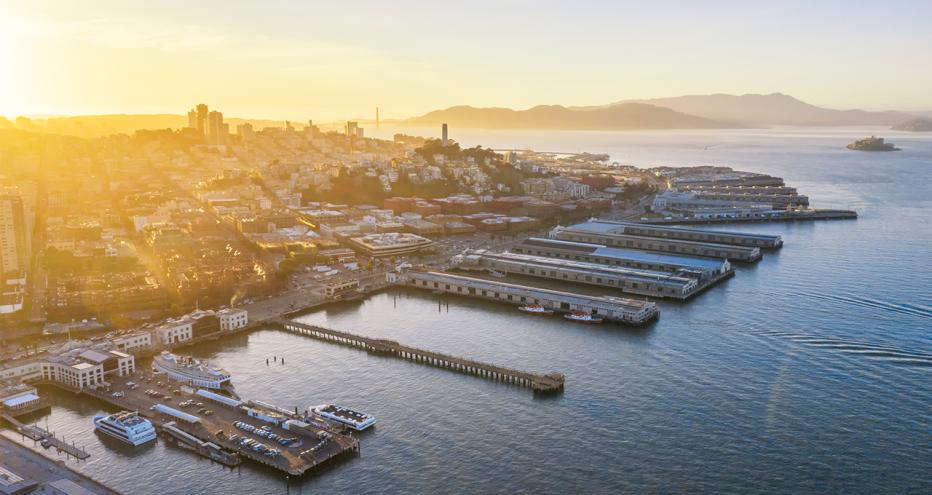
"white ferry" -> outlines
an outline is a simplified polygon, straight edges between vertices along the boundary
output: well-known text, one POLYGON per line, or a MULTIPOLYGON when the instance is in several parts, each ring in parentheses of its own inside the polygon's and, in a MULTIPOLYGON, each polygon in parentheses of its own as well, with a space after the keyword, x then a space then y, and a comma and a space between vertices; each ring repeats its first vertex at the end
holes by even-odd
POLYGON ((312 407, 311 411, 320 416, 346 425, 358 431, 361 431, 372 426, 376 423, 376 418, 368 414, 355 411, 345 407, 328 404, 312 407))
POLYGON ((601 324, 603 321, 603 319, 595 316, 590 313, 584 312, 574 312, 563 315, 565 319, 577 322, 592 324, 601 324))
POLYGON ((96 415, 93 420, 97 430, 131 445, 137 446, 156 439, 156 431, 151 422, 134 412, 124 411, 109 415, 96 415))
POLYGON ((166 374, 169 379, 186 383, 195 386, 212 389, 227 389, 232 388, 230 373, 222 369, 186 356, 180 356, 164 351, 153 359, 152 366, 154 371, 166 374))
POLYGON ((546 308, 541 305, 537 304, 528 304, 530 305, 519 306, 518 310, 526 313, 531 314, 543 316, 550 316, 554 314, 554 311, 546 308))

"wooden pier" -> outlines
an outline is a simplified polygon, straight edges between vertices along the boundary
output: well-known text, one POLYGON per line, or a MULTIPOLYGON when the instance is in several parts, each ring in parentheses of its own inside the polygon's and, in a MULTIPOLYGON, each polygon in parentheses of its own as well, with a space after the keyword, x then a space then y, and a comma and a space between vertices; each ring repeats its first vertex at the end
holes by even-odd
POLYGON ((9 414, 4 413, 0 416, 13 427, 17 432, 33 440, 41 443, 44 448, 54 448, 61 452, 81 460, 87 459, 91 455, 83 449, 73 444, 68 444, 62 439, 56 437, 54 433, 48 431, 36 425, 30 425, 22 423, 9 414))
POLYGON ((565 378, 561 373, 538 374, 504 367, 403 345, 391 340, 372 338, 312 325, 284 320, 277 320, 273 322, 287 331, 325 341, 357 348, 376 354, 388 355, 428 365, 482 377, 488 379, 530 388, 537 392, 558 392, 563 390, 565 378))

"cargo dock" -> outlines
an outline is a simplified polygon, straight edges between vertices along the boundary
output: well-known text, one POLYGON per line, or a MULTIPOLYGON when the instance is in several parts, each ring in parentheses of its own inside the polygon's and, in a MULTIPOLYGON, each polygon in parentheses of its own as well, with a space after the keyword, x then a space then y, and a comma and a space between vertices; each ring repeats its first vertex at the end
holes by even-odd
POLYGON ((658 318, 659 310, 656 303, 647 301, 609 296, 593 296, 507 283, 449 273, 409 269, 401 273, 388 273, 389 281, 399 285, 506 303, 514 305, 536 304, 560 313, 567 313, 580 311, 596 315, 608 321, 636 326, 646 324, 658 318))
POLYGON ((564 374, 554 372, 543 374, 528 372, 500 366, 403 345, 392 340, 372 338, 312 325, 286 320, 277 320, 273 322, 286 331, 333 343, 357 348, 375 354, 388 355, 411 361, 524 387, 530 388, 536 392, 549 393, 563 391, 565 379, 564 374))

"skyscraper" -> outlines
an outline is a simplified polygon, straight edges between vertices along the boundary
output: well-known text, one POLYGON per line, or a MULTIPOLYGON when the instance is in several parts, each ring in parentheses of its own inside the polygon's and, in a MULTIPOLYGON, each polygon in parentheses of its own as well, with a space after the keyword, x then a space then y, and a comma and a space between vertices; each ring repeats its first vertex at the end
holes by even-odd
POLYGON ((347 121, 345 125, 345 135, 348 137, 355 137, 357 133, 358 123, 353 121, 347 121))
POLYGON ((207 104, 198 104, 196 107, 197 114, 197 118, 196 127, 198 131, 201 135, 206 137, 207 130, 208 108, 207 104))
POLYGON ((446 147, 448 144, 448 126, 445 122, 442 125, 442 146, 446 147))
POLYGON ((208 113, 207 132, 207 143, 211 145, 221 145, 225 143, 223 116, 221 112, 217 111, 212 111, 208 113))
POLYGON ((188 112, 187 117, 188 115, 188 128, 196 129, 197 127, 197 115, 196 111, 192 109, 188 112))
POLYGON ((16 312, 22 309, 25 291, 26 273, 29 261, 26 235, 27 231, 22 199, 16 189, 0 189, 0 314, 16 312))

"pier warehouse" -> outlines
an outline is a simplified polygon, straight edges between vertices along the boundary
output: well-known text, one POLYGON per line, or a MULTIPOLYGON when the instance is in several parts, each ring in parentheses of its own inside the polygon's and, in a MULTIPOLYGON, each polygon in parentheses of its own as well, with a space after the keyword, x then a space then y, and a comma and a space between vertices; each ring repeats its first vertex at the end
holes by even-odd
POLYGON ((628 293, 657 297, 671 298, 685 300, 699 289, 699 281, 695 278, 677 276, 670 273, 606 265, 582 261, 565 260, 517 253, 494 253, 483 250, 475 250, 455 259, 461 269, 470 270, 493 270, 504 273, 525 275, 534 277, 608 287, 628 293))
POLYGON ((745 262, 755 262, 761 259, 760 248, 754 247, 734 246, 723 244, 682 240, 666 239, 617 233, 618 225, 595 222, 587 222, 569 227, 558 227, 551 231, 551 237, 561 240, 605 245, 611 247, 620 247, 706 257, 723 258, 730 260, 745 262))
POLYGON ((541 238, 530 238, 510 248, 510 252, 555 258, 582 261, 634 268, 674 273, 698 278, 702 281, 719 277, 733 271, 731 264, 725 259, 717 259, 671 255, 638 250, 608 247, 603 245, 541 238))
POLYGON ((749 247, 758 247, 764 249, 774 249, 782 247, 783 241, 781 236, 713 230, 668 226, 649 225, 630 222, 616 222, 600 220, 592 220, 586 223, 603 225, 610 229, 612 233, 636 235, 640 236, 715 243, 749 247))
POLYGON ((601 316, 608 320, 633 325, 644 324, 656 318, 660 314, 657 305, 653 302, 607 296, 591 296, 475 278, 447 273, 415 270, 408 270, 400 274, 391 273, 387 274, 388 282, 401 283, 413 287, 514 304, 539 304, 549 309, 560 312, 582 311, 601 316))

